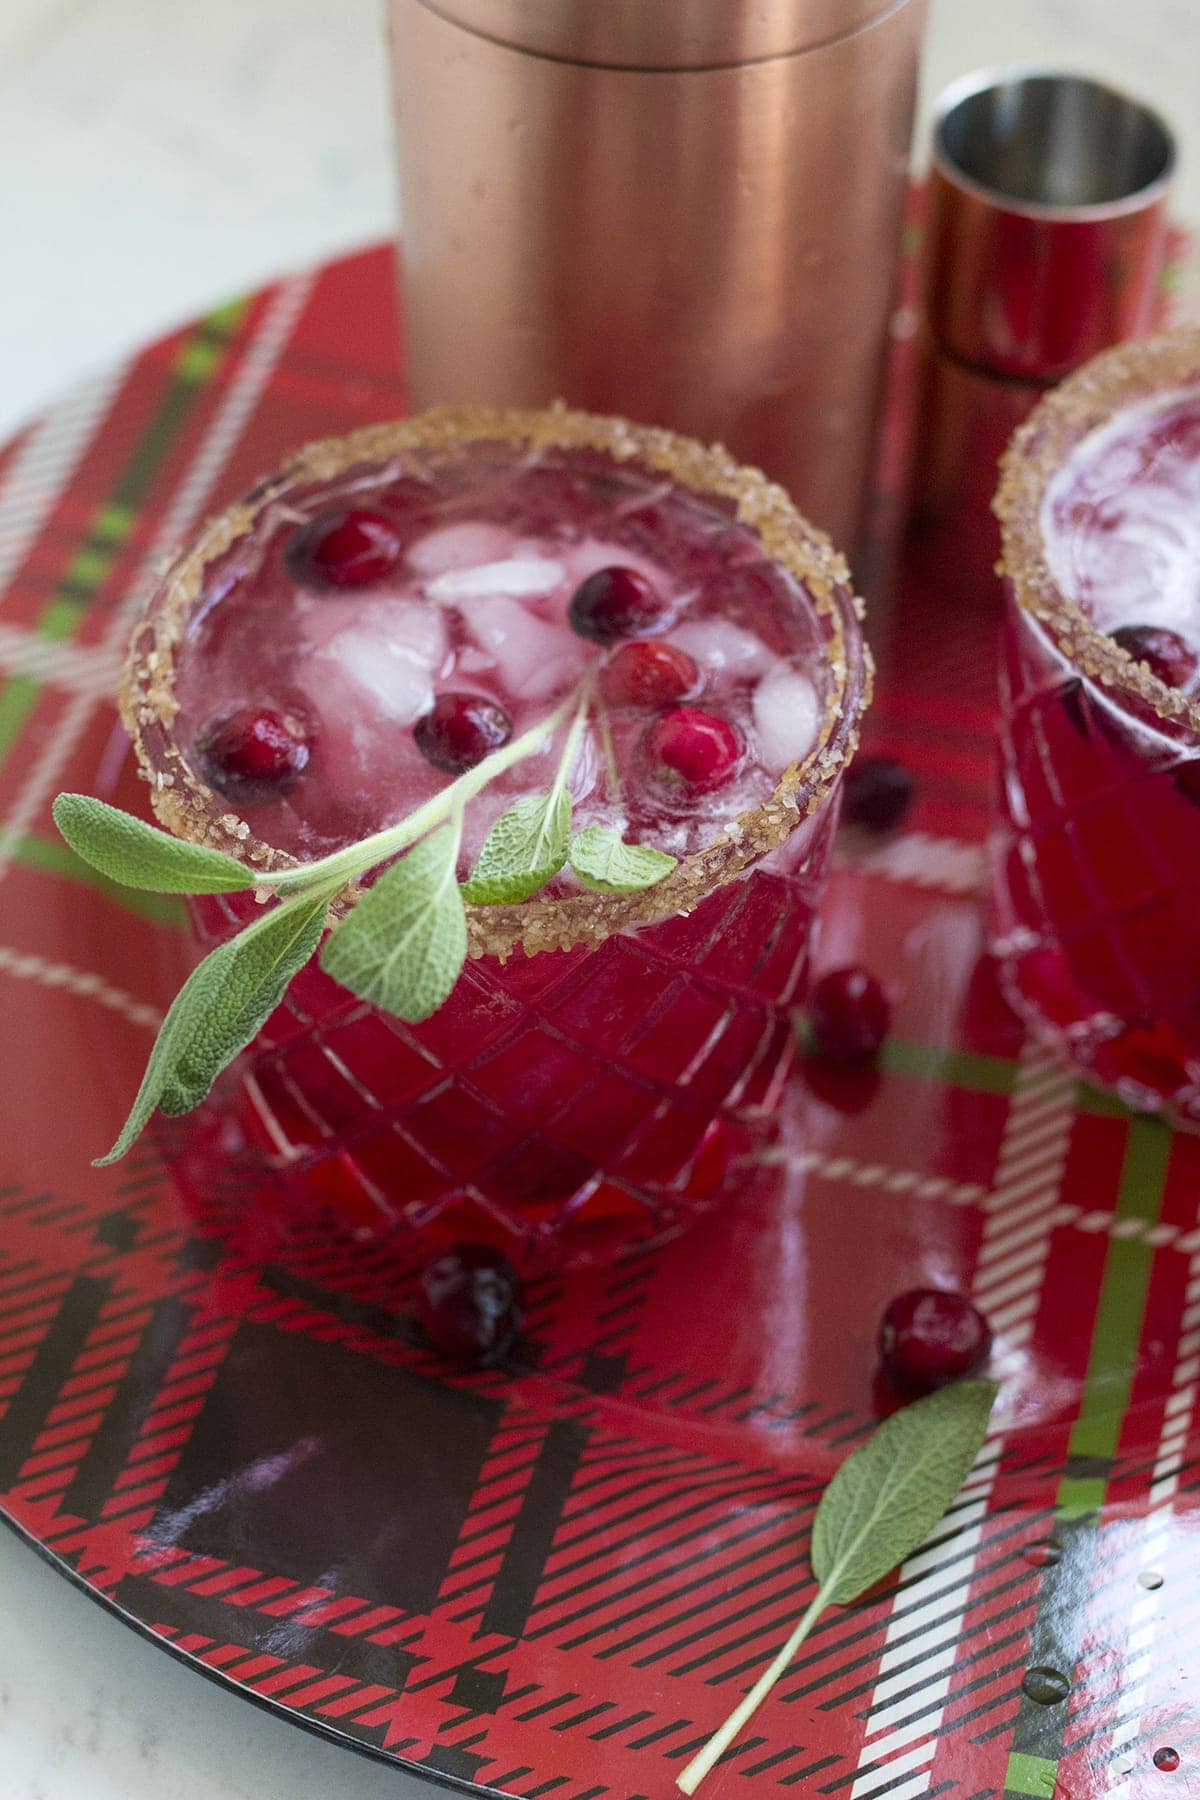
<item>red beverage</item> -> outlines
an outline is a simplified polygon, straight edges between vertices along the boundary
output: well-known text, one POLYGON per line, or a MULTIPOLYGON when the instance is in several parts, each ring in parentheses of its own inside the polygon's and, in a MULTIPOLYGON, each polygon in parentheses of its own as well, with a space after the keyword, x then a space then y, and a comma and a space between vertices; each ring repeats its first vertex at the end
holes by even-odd
POLYGON ((1040 1030, 1061 1042, 1083 1071, 1137 1107, 1169 1107, 1182 1119, 1200 1120, 1200 420, 1200 331, 1173 332, 1102 356, 1050 395, 1012 441, 998 497, 1009 591, 1002 673, 1005 726, 994 866, 994 944, 1012 1000, 1040 1030))
MULTIPOLYGON (((523 1257, 587 1255, 657 1233, 718 1197, 749 1120, 771 1110, 790 1059, 793 1009, 805 992, 810 929, 835 821, 839 778, 853 748, 868 675, 844 564, 775 487, 688 440, 561 411, 535 415, 431 415, 314 448, 213 527, 167 576, 134 643, 124 707, 163 824, 266 870, 319 858, 432 806, 489 759, 535 744, 462 805, 456 877, 466 882, 491 825, 517 801, 550 790, 564 755, 575 830, 595 827, 678 859, 666 876, 635 892, 592 891, 567 866, 527 899, 467 906, 468 962, 433 1016, 410 1024, 342 987, 312 961, 221 1085, 181 1151, 190 1185, 204 1187, 207 1158, 230 1157, 254 1177, 256 1208, 308 1230, 315 1220, 417 1244, 487 1240, 523 1257)), ((222 937, 254 909, 236 894, 192 903, 203 936, 222 937)))

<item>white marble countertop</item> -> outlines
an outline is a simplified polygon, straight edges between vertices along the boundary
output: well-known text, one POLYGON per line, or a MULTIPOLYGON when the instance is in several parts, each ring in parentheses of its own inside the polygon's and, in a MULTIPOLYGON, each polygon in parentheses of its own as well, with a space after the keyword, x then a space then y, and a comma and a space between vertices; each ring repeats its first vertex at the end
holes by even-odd
MULTIPOLYGON (((220 298, 286 268, 388 234, 394 215, 379 0, 205 0, 204 5, 163 5, 160 0, 4 0, 0 12, 0 346, 0 435, 60 389, 220 298)), ((295 1800, 337 1794, 340 1800, 403 1800, 418 1789, 401 1775, 319 1742, 205 1682, 107 1616, 9 1535, 0 1531, 0 1800, 295 1800)), ((1200 220, 1200 8, 1191 0, 933 0, 923 108, 946 81, 974 67, 1017 61, 1066 65, 1113 80, 1159 104, 1183 140, 1179 211, 1200 220)))

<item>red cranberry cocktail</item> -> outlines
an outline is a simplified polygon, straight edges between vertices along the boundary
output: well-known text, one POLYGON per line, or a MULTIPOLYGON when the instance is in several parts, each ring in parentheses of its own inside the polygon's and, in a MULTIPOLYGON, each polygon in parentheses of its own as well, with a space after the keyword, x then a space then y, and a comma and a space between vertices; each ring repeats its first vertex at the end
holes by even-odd
POLYGON ((1200 1122, 1200 331, 1188 328, 1100 356, 1046 399, 1012 441, 998 496, 1009 597, 1003 667, 1003 768, 994 863, 995 945, 1011 997, 1034 1024, 1062 1042, 1083 1071, 1139 1107, 1168 1105, 1182 1118, 1200 1122))
MULTIPOLYGON (((410 817, 433 816, 456 780, 457 879, 466 883, 467 963, 447 999, 426 1019, 407 1023, 308 964, 209 1104, 211 1153, 250 1161, 262 1204, 294 1223, 317 1218, 371 1234, 402 1229, 421 1247, 481 1239, 519 1253, 580 1255, 653 1234, 718 1196, 747 1118, 771 1108, 789 1061, 792 1009, 804 995, 812 919, 869 675, 844 562, 763 477, 685 439, 556 408, 542 414, 434 413, 312 447, 214 524, 168 574, 135 635, 122 702, 159 818, 176 836, 217 847, 265 874, 326 856, 410 817), (575 832, 657 853, 653 880, 572 861, 526 899, 467 881, 498 818, 562 780, 575 832)), ((256 910, 237 894, 192 902, 202 935, 218 940, 256 910)), ((334 912, 364 903, 352 886, 334 912)))

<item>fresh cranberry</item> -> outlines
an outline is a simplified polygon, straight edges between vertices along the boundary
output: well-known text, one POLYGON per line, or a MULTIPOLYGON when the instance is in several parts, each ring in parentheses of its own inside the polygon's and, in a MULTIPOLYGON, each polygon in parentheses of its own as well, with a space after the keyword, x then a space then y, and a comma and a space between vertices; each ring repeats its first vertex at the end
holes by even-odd
POLYGON ((808 1013, 817 1049, 821 1055, 834 1062, 851 1063, 866 1061, 875 1055, 886 1037, 891 1021, 891 1007, 881 983, 873 974, 858 966, 846 966, 828 972, 815 983, 809 995, 808 1013))
POLYGON ((992 1332, 985 1318, 963 1294, 933 1289, 913 1289, 901 1294, 889 1304, 880 1326, 879 1349, 885 1372, 900 1386, 911 1393, 926 1393, 979 1370, 991 1351, 992 1332))
POLYGON ((206 780, 231 802, 253 804, 279 798, 294 788, 309 761, 312 734, 306 724, 295 716, 268 709, 245 708, 209 723, 197 740, 197 750, 206 780))
POLYGON ((401 557, 401 543, 396 528, 386 516, 366 508, 322 512, 296 531, 286 550, 285 559, 289 574, 298 582, 340 589, 355 589, 372 584, 391 574, 401 557))
POLYGON ((1088 737, 1092 714, 1092 709, 1081 678, 1071 677, 1061 684, 1057 691, 1059 701, 1073 729, 1082 737, 1088 737))
POLYGON ((741 737, 733 725, 719 716, 691 707, 679 707, 662 714, 648 726, 642 738, 639 752, 641 764, 650 779, 666 794, 698 795, 716 791, 736 774, 743 752, 741 737))
POLYGON ((698 689, 700 677, 696 663, 686 652, 662 640, 650 639, 624 645, 613 654, 603 668, 600 680, 602 696, 613 707, 658 711, 676 704, 698 689))
POLYGON ((499 705, 477 694, 451 692, 438 696, 432 708, 415 722, 413 733, 417 747, 426 760, 442 772, 456 776, 473 767, 508 741, 512 730, 511 718, 499 705))
POLYGON ((909 810, 915 796, 915 785, 912 775, 900 762, 885 756, 859 757, 847 770, 843 791, 843 816, 846 822, 878 831, 890 830, 898 826, 909 810))
POLYGON ((844 1065, 837 1065, 818 1056, 808 1056, 802 1061, 801 1070, 804 1087, 815 1099, 845 1116, 852 1116, 866 1111, 877 1099, 882 1083, 881 1071, 873 1061, 844 1065))
POLYGON ((1191 645, 1177 633, 1166 628, 1150 626, 1126 626, 1111 632, 1113 642, 1126 651, 1137 662, 1145 663, 1156 677, 1172 688, 1190 689, 1195 682, 1200 666, 1200 659, 1191 645))
POLYGON ((517 1271, 504 1255, 482 1244, 467 1244, 445 1251, 425 1264, 419 1274, 415 1309, 417 1320, 434 1347, 452 1362, 465 1367, 483 1367, 502 1359, 514 1345, 523 1323, 522 1284, 517 1271))
POLYGON ((1200 805, 1200 758, 1193 757, 1177 766, 1172 773, 1172 780, 1175 787, 1192 805, 1200 805))
POLYGON ((585 579, 576 590, 568 606, 568 622, 577 634, 591 641, 606 645, 653 630, 663 622, 668 612, 667 604, 644 576, 631 568, 614 566, 597 571, 585 579))

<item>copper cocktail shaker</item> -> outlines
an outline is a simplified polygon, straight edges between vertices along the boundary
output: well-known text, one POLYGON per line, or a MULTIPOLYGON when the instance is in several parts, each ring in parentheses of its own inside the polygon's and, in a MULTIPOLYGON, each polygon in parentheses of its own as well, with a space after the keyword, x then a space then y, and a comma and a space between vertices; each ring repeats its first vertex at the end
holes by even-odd
POLYGON ((408 378, 413 407, 448 401, 538 406, 559 395, 576 406, 625 414, 718 441, 785 484, 805 513, 851 548, 864 503, 903 213, 918 50, 926 0, 390 0, 399 150, 408 378))

